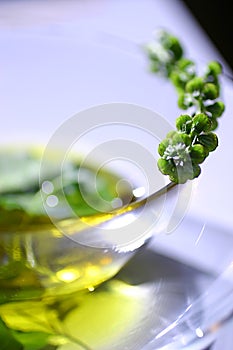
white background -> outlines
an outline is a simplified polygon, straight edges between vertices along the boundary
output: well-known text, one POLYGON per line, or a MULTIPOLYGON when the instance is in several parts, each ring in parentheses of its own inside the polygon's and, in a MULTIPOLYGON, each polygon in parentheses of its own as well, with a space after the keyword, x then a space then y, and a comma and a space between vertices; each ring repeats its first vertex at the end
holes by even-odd
MULTIPOLYGON (((97 96, 89 96, 89 100, 83 97, 82 102, 76 105, 74 92, 69 92, 70 86, 62 91, 65 100, 46 100, 46 92, 51 93, 49 83, 40 86, 44 80, 43 72, 38 71, 36 91, 41 92, 41 100, 47 101, 35 106, 40 99, 33 94, 33 85, 31 80, 24 64, 27 60, 20 42, 25 35, 31 38, 33 46, 33 35, 41 38, 45 35, 56 38, 74 38, 78 33, 81 23, 88 31, 92 29, 103 34, 107 44, 116 45, 133 53, 137 51, 136 46, 151 40, 151 35, 155 28, 160 27, 167 28, 180 38, 184 45, 188 56, 204 63, 209 60, 218 59, 223 63, 225 70, 230 72, 223 59, 194 19, 179 0, 125 0, 61 1, 0 1, 0 43, 1 47, 0 68, 0 101, 1 139, 9 138, 8 131, 11 130, 11 138, 17 134, 22 118, 27 121, 28 130, 36 128, 41 134, 46 126, 47 131, 53 132, 54 116, 58 125, 70 116, 77 112, 77 108, 84 108, 99 101, 97 96), (53 117, 53 123, 48 122, 53 117), (11 67, 18 67, 15 71, 11 67), (21 79, 21 88, 18 87, 21 79)), ((190 209, 190 214, 195 220, 199 219, 204 223, 217 227, 220 235, 222 230, 231 232, 233 227, 233 203, 232 196, 233 192, 232 169, 232 140, 233 120, 231 111, 233 106, 233 88, 229 85, 224 88, 223 97, 227 102, 227 108, 218 131, 220 142, 218 149, 210 156, 203 167, 203 172, 196 184, 195 194, 190 209)), ((160 102, 160 112, 172 122, 175 118, 174 99, 173 91, 168 88, 170 94, 170 105, 166 99, 160 102)), ((141 105, 156 109, 156 99, 152 101, 146 93, 142 94, 140 89, 133 88, 141 105)), ((215 346, 214 350, 230 349, 231 338, 226 334, 215 346)), ((132 84, 129 80, 129 85, 121 87, 125 93, 125 102, 133 102, 133 97, 126 92, 132 90, 132 84)), ((105 100, 110 100, 114 96, 109 95, 105 100)), ((83 40, 94 40, 88 37, 83 40)))

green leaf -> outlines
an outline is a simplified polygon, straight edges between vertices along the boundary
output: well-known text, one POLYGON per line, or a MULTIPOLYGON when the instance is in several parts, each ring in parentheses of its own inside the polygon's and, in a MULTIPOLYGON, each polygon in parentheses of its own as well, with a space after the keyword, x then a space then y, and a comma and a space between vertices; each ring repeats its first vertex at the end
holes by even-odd
POLYGON ((39 155, 35 154, 30 150, 13 150, 5 149, 0 152, 0 231, 11 230, 13 231, 20 226, 21 230, 30 226, 43 224, 50 225, 51 221, 44 207, 51 195, 55 196, 58 204, 53 208, 49 208, 51 216, 55 219, 61 219, 69 217, 75 212, 78 216, 86 216, 91 215, 97 212, 102 212, 112 210, 112 200, 121 196, 123 203, 128 202, 128 198, 132 198, 132 189, 130 185, 119 194, 117 185, 120 178, 111 172, 103 169, 97 170, 92 166, 87 165, 84 167, 80 167, 80 160, 76 158, 68 159, 64 162, 63 166, 62 173, 57 173, 57 164, 55 160, 51 161, 46 170, 46 180, 50 187, 48 192, 39 186, 38 180, 40 161, 39 155))
POLYGON ((23 345, 23 349, 26 350, 37 350, 44 349, 44 347, 48 344, 48 340, 50 336, 51 335, 43 332, 26 332, 28 333, 14 331, 12 332, 17 340, 23 345))
POLYGON ((10 330, 5 324, 0 317, 0 338, 1 350, 23 350, 23 345, 17 340, 15 338, 10 330))

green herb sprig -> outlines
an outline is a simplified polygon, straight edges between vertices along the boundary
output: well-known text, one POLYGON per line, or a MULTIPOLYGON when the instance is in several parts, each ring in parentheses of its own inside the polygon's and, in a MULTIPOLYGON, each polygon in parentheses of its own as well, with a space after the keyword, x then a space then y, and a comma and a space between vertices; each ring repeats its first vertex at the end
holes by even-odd
POLYGON ((225 109, 224 103, 219 99, 220 93, 220 87, 219 76, 222 72, 222 67, 220 63, 216 61, 209 62, 203 76, 198 76, 196 72, 196 67, 193 61, 184 57, 184 51, 179 39, 165 31, 160 31, 155 41, 150 44, 146 47, 150 63, 151 71, 162 75, 169 79, 175 87, 178 94, 178 107, 184 110, 190 110, 185 114, 180 115, 176 120, 176 130, 169 132, 164 140, 159 144, 158 151, 160 157, 158 161, 158 168, 163 174, 168 175, 171 181, 177 183, 184 183, 199 176, 201 172, 200 164, 208 157, 209 153, 215 150, 218 145, 218 137, 213 131, 218 127, 218 119, 223 113, 225 109))

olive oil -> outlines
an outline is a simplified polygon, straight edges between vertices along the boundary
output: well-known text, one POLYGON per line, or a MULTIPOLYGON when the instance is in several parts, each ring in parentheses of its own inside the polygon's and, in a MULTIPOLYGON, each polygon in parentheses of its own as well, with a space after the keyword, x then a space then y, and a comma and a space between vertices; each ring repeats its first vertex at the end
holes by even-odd
POLYGON ((66 161, 61 175, 56 167, 55 156, 48 160, 46 166, 46 179, 40 182, 38 176, 40 169, 41 150, 34 148, 29 149, 5 149, 0 152, 0 298, 4 301, 12 301, 66 294, 85 289, 91 290, 117 273, 119 269, 129 257, 130 253, 122 253, 109 248, 94 247, 77 243, 72 236, 67 236, 56 227, 56 223, 78 217, 91 218, 93 214, 99 213, 103 214, 113 209, 112 204, 118 199, 123 204, 130 199, 131 193, 129 187, 120 197, 116 189, 119 177, 109 171, 97 170, 92 166, 80 167, 81 160, 75 157, 66 161), (89 181, 96 180, 95 186, 89 181), (49 209, 49 216, 46 210, 46 204, 49 209), (41 194, 45 200, 44 205, 41 194))
POLYGON ((0 321, 2 318, 2 325, 0 324, 0 337, 2 350, 73 350, 107 350, 111 349, 116 350, 123 348, 127 345, 127 349, 134 350, 135 326, 144 327, 144 319, 150 312, 150 306, 147 302, 147 298, 150 298, 151 292, 143 287, 130 285, 119 279, 115 278, 106 282, 92 292, 87 292, 79 291, 68 296, 45 298, 0 304, 0 321))
MULTIPOLYGON (((39 181, 38 176, 40 169, 41 150, 34 148, 30 149, 5 149, 0 152, 0 338, 2 350, 40 350, 57 349, 61 350, 100 349, 109 349, 114 343, 119 335, 124 337, 130 329, 130 323, 141 316, 139 298, 141 294, 140 288, 128 285, 124 282, 112 279, 132 254, 131 252, 121 252, 111 248, 80 244, 72 235, 68 236, 58 229, 79 218, 85 218, 85 223, 91 224, 96 218, 95 214, 101 213, 103 221, 107 213, 116 207, 116 202, 122 206, 133 199, 131 187, 124 187, 124 191, 119 194, 117 187, 120 177, 108 171, 98 170, 92 166, 81 167, 81 161, 77 158, 69 159, 64 166, 62 180, 52 155, 46 166, 46 178, 39 181), (91 182, 94 178, 96 182, 94 187, 91 182), (117 335, 113 328, 113 324, 117 329, 117 335), (122 313, 123 308, 127 314, 122 313)), ((76 224, 75 235, 79 234, 76 224)))

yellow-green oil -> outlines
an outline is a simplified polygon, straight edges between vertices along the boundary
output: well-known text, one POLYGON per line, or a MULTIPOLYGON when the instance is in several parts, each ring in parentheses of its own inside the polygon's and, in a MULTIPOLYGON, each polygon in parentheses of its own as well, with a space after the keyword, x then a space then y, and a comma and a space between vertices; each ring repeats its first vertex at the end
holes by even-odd
MULTIPOLYGON (((127 253, 121 253, 109 248, 97 248, 79 244, 59 231, 54 222, 72 222, 77 214, 87 222, 107 219, 113 202, 120 195, 116 190, 119 177, 107 171, 100 171, 97 175, 97 191, 92 191, 93 187, 88 184, 89 178, 97 169, 90 167, 81 170, 86 176, 82 176, 83 186, 86 192, 84 197, 74 173, 80 171, 80 164, 73 160, 67 166, 72 176, 66 171, 62 189, 57 186, 59 174, 49 168, 46 180, 50 182, 53 191, 42 195, 56 196, 61 209, 64 198, 74 212, 74 217, 70 218, 66 211, 54 211, 54 217, 48 216, 44 208, 40 194, 42 183, 38 181, 39 161, 39 154, 37 150, 28 149, 25 150, 0 151, 0 318, 0 340, 2 344, 1 350, 38 350, 57 349, 61 350, 102 349, 105 343, 108 350, 119 336, 127 333, 127 326, 140 312, 139 296, 141 292, 138 288, 112 278, 128 258, 127 253), (91 202, 85 199, 91 197, 91 202), (89 203, 95 203, 94 208, 89 203)), ((130 198, 131 193, 125 191, 121 197, 122 203, 130 198)))

